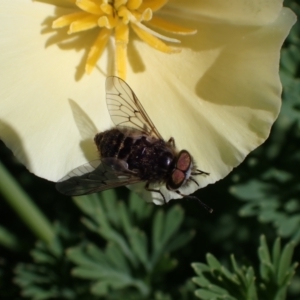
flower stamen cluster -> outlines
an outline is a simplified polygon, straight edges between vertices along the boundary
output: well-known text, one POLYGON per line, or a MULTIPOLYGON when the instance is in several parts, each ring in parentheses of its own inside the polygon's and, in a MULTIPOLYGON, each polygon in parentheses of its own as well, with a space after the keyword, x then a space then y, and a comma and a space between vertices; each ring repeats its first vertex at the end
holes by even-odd
POLYGON ((86 73, 90 74, 101 56, 106 46, 111 35, 114 34, 115 40, 115 54, 116 68, 118 76, 125 79, 126 75, 126 67, 127 47, 129 40, 129 31, 130 27, 137 35, 142 40, 152 47, 165 53, 173 53, 180 52, 179 48, 169 46, 165 42, 181 43, 179 40, 165 36, 149 28, 144 23, 153 27, 169 32, 179 34, 195 34, 196 30, 184 27, 165 20, 153 15, 169 1, 165 0, 69 0, 80 10, 60 17, 54 21, 52 27, 56 29, 69 26, 68 34, 81 32, 98 27, 101 29, 88 54, 85 69, 86 73))

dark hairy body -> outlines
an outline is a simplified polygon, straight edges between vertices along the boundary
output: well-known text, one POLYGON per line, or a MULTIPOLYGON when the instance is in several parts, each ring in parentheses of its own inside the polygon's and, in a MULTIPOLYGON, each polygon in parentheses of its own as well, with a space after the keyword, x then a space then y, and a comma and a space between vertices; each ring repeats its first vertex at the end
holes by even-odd
POLYGON ((128 165, 128 169, 136 173, 136 175, 143 181, 154 182, 166 181, 172 169, 174 168, 177 153, 171 139, 169 142, 146 135, 139 131, 128 128, 115 128, 97 134, 94 139, 95 143, 102 158, 110 157, 125 161, 128 165))

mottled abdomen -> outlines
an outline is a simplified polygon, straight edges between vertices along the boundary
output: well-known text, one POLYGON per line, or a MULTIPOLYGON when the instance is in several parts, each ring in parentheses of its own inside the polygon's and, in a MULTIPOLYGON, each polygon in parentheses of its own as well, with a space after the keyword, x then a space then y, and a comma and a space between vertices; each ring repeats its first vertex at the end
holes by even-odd
POLYGON ((124 133, 117 129, 112 129, 97 134, 94 139, 95 142, 101 157, 118 157, 120 151, 123 146, 125 138, 126 138, 124 133))
POLYGON ((118 128, 105 131, 96 135, 94 139, 101 157, 103 158, 110 157, 118 158, 118 159, 126 161, 129 169, 137 172, 141 180, 150 181, 161 181, 166 179, 169 173, 174 167, 176 154, 174 148, 163 140, 150 137, 138 131, 129 129, 118 128))

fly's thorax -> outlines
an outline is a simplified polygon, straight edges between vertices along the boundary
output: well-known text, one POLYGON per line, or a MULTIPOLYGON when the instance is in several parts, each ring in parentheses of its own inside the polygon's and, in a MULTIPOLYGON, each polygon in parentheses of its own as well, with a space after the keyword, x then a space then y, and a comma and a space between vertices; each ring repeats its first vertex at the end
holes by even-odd
POLYGON ((185 185, 189 179, 191 175, 192 171, 195 167, 194 164, 193 159, 189 152, 185 150, 181 150, 183 151, 180 151, 176 158, 175 162, 174 167, 167 182, 167 187, 171 190, 176 190, 185 185))
POLYGON ((176 155, 175 150, 168 143, 161 139, 156 139, 148 136, 144 136, 135 142, 127 161, 130 170, 138 170, 139 175, 142 180, 156 182, 165 182, 168 177, 170 172, 173 168, 175 161, 176 155))

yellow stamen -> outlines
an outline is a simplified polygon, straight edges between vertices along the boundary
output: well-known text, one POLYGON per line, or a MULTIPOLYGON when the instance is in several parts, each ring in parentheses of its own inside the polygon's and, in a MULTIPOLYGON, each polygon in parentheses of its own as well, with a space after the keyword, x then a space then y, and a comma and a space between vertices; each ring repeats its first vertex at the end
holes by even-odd
POLYGON ((180 40, 168 37, 150 29, 151 28, 147 27, 140 22, 131 22, 134 24, 142 30, 158 38, 168 42, 179 43, 180 43, 180 40))
MULTIPOLYGON (((68 34, 79 32, 98 27, 100 31, 95 41, 88 54, 85 68, 86 73, 90 74, 94 68, 98 60, 102 54, 108 42, 110 36, 114 31, 115 37, 115 68, 117 73, 121 78, 125 79, 126 73, 127 47, 129 42, 129 24, 138 37, 152 47, 164 53, 173 53, 180 52, 180 48, 171 47, 165 43, 179 43, 180 40, 163 35, 152 28, 156 28, 177 34, 187 35, 196 33, 196 30, 173 23, 153 15, 154 12, 162 8, 169 0, 65 0, 65 7, 72 7, 80 10, 80 12, 76 12, 59 18, 53 22, 52 27, 59 28, 69 26, 68 34), (153 26, 151 28, 147 25, 153 26)), ((62 0, 37 0, 42 2, 57 3, 62 0)))
POLYGON ((114 8, 109 4, 104 3, 104 5, 103 3, 100 7, 103 12, 107 15, 112 15, 114 10, 114 8))
POLYGON ((143 1, 141 0, 128 0, 127 5, 128 9, 131 10, 135 10, 139 8, 143 1))
POLYGON ((100 32, 98 36, 90 50, 88 55, 86 64, 85 68, 86 74, 90 74, 95 66, 98 60, 102 54, 106 46, 111 33, 111 30, 104 28, 103 28, 100 32))
POLYGON ((98 26, 98 16, 92 15, 90 15, 85 18, 78 21, 73 22, 70 26, 68 33, 69 34, 94 28, 98 26))
POLYGON ((114 4, 113 5, 117 10, 122 6, 126 4, 127 0, 114 0, 114 4))
POLYGON ((180 49, 176 48, 170 47, 160 40, 151 34, 143 30, 134 24, 130 24, 132 28, 139 37, 142 40, 148 44, 152 47, 156 49, 165 53, 177 53, 181 51, 180 49))
POLYGON ((76 3, 77 6, 83 10, 89 13, 93 14, 102 15, 104 14, 100 7, 101 3, 99 3, 99 4, 92 1, 86 0, 77 0, 76 3))
POLYGON ((126 64, 127 50, 127 46, 129 38, 129 30, 128 25, 122 24, 122 23, 116 27, 115 30, 116 50, 116 68, 118 76, 125 80, 126 78, 126 64))
POLYGON ((195 34, 197 31, 197 30, 185 27, 182 26, 165 20, 155 16, 153 16, 151 20, 150 19, 149 24, 157 28, 170 32, 178 34, 187 35, 191 34, 195 34))
POLYGON ((124 24, 128 24, 131 19, 132 14, 131 13, 125 6, 123 6, 119 8, 118 13, 118 15, 121 19, 122 17, 122 21, 124 24))
POLYGON ((149 9, 144 10, 142 14, 136 11, 134 11, 131 13, 135 18, 137 20, 140 22, 145 21, 149 21, 153 17, 152 10, 148 8, 149 9))
POLYGON ((98 19, 98 26, 101 27, 105 27, 109 29, 111 29, 115 27, 117 23, 118 19, 113 17, 114 16, 103 16, 98 19))
POLYGON ((75 21, 77 21, 86 17, 90 15, 84 12, 76 12, 78 13, 74 13, 67 15, 63 16, 55 20, 52 24, 52 28, 61 28, 69 25, 75 21))

